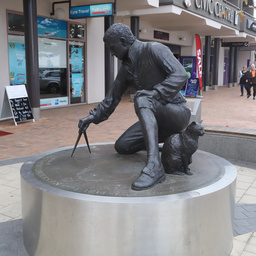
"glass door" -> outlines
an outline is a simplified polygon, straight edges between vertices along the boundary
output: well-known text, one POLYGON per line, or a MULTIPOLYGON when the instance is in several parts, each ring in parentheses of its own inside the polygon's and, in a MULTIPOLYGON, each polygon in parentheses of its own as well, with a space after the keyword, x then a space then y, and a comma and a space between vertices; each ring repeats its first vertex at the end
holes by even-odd
POLYGON ((69 49, 70 57, 69 55, 70 67, 70 103, 72 104, 85 102, 85 89, 84 68, 84 51, 85 45, 83 42, 75 41, 69 41, 69 49))

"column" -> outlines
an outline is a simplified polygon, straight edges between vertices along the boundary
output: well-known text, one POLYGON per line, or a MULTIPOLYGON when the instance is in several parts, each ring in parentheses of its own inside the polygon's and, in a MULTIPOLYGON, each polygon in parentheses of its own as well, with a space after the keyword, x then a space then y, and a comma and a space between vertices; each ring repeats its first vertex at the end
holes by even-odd
POLYGON ((131 30, 136 38, 139 39, 139 17, 135 16, 131 16, 131 30))
POLYGON ((231 46, 229 50, 229 66, 228 81, 228 87, 232 87, 233 85, 234 68, 234 57, 235 47, 231 46))
MULTIPOLYGON (((131 30, 134 36, 138 39, 139 39, 139 17, 137 16, 131 16, 131 19, 130 24, 131 30)), ((134 93, 136 92, 134 88, 131 88, 129 89, 131 101, 133 102, 134 93)))
POLYGON ((239 48, 238 47, 234 47, 234 61, 233 76, 233 86, 235 87, 237 85, 238 81, 237 82, 238 78, 238 52, 239 48))
POLYGON ((215 38, 214 41, 214 48, 213 65, 213 90, 217 90, 218 88, 218 67, 219 59, 220 43, 220 38, 215 38))
POLYGON ((27 88, 29 98, 33 115, 35 119, 40 118, 40 92, 39 73, 38 50, 38 43, 37 20, 37 13, 36 0, 23 0, 24 17, 25 29, 25 42, 26 64, 27 88))
MULTIPOLYGON (((105 96, 106 96, 114 81, 114 56, 111 55, 111 53, 105 43, 105 96)), ((106 16, 104 17, 105 25, 105 33, 109 27, 114 23, 114 16, 106 16)))
POLYGON ((211 47, 211 36, 206 36, 205 39, 205 53, 204 70, 204 90, 207 91, 209 90, 210 72, 210 63, 211 47))

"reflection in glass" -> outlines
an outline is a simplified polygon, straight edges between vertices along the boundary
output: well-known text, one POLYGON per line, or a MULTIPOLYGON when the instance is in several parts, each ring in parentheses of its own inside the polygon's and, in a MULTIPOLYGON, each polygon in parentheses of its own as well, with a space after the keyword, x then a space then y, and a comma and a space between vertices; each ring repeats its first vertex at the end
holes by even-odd
POLYGON ((54 95, 58 94, 58 96, 66 96, 67 94, 67 86, 66 73, 66 69, 63 68, 59 69, 50 69, 42 68, 40 69, 39 70, 40 90, 41 95, 42 94, 50 94, 54 95))
POLYGON ((39 38, 38 44, 39 48, 39 73, 40 89, 40 93, 41 99, 54 98, 63 97, 67 96, 67 71, 66 48, 66 41, 46 38, 39 38))
POLYGON ((84 27, 83 25, 75 24, 70 24, 70 38, 75 38, 84 39, 84 27))
POLYGON ((16 14, 8 13, 8 29, 9 31, 13 31, 24 32, 24 17, 25 16, 16 14))

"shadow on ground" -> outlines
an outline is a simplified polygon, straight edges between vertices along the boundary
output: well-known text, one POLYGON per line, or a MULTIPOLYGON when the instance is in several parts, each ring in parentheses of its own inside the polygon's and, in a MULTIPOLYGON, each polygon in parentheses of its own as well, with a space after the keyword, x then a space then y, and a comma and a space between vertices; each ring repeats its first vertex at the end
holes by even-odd
POLYGON ((28 255, 23 245, 22 230, 22 221, 23 220, 19 219, 17 220, 5 222, 0 223, 0 255, 3 256, 28 256, 28 255))

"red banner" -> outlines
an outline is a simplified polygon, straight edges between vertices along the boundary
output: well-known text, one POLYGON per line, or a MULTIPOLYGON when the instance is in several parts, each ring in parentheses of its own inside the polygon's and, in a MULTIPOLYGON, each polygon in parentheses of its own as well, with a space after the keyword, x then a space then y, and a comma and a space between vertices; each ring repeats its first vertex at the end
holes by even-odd
POLYGON ((197 74, 198 74, 200 90, 202 90, 202 58, 201 45, 201 41, 200 36, 196 34, 195 36, 196 42, 196 49, 197 65, 197 74))

